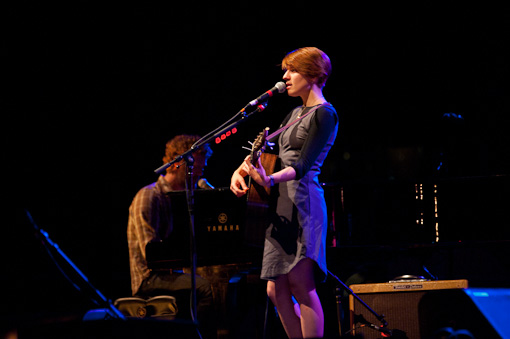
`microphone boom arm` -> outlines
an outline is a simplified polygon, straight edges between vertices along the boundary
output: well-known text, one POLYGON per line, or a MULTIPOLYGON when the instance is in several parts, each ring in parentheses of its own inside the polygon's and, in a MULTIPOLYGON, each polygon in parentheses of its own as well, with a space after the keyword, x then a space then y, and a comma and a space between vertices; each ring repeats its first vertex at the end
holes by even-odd
POLYGON ((263 111, 267 107, 267 102, 262 104, 258 105, 256 109, 249 113, 246 113, 245 108, 238 112, 234 117, 230 119, 219 127, 206 135, 199 140, 187 151, 173 160, 157 168, 154 172, 158 174, 162 174, 165 170, 173 164, 180 161, 186 157, 190 154, 196 149, 200 147, 226 132, 238 126, 245 121, 252 115, 255 113, 263 111), (240 115, 242 113, 242 118, 226 126, 225 125, 240 115))

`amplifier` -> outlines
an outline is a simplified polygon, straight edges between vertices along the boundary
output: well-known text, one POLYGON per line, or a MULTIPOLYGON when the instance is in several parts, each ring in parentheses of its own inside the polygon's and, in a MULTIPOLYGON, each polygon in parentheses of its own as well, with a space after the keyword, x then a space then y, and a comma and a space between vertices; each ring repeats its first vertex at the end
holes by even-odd
MULTIPOLYGON (((383 315, 388 324, 388 329, 393 331, 394 337, 403 338, 425 338, 430 337, 442 328, 466 329, 468 330, 476 324, 477 326, 486 321, 467 296, 464 290, 468 288, 468 280, 460 280, 424 281, 409 281, 369 284, 358 284, 349 286, 355 294, 379 315, 383 315)), ((381 338, 382 334, 376 329, 362 324, 361 318, 377 326, 381 325, 380 321, 356 299, 351 294, 349 298, 350 316, 350 328, 354 335, 359 335, 365 338, 381 338)))

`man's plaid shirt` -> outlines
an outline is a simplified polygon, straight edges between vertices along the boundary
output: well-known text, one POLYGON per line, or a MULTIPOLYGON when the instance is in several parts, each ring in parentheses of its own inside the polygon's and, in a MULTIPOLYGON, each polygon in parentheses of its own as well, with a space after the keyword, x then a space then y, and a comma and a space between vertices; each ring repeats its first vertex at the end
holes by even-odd
POLYGON ((170 199, 167 194, 171 189, 164 177, 160 176, 158 181, 141 189, 135 196, 129 209, 129 216, 127 234, 129 253, 132 295, 135 295, 144 279, 148 277, 150 272, 147 265, 145 248, 148 242, 153 240, 157 241, 166 239, 172 230, 172 219, 170 199))

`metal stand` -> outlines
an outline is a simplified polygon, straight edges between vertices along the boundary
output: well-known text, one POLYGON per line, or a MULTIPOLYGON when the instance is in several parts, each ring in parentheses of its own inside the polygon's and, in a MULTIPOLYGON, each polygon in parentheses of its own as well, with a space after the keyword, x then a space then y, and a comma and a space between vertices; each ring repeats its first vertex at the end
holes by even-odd
MULTIPOLYGON (((378 326, 367 321, 361 316, 357 317, 357 322, 362 323, 380 332, 385 337, 392 337, 392 330, 387 328, 388 324, 386 320, 384 319, 384 315, 380 315, 377 313, 360 298, 359 298, 357 294, 344 283, 335 275, 330 271, 328 269, 328 274, 332 276, 343 288, 357 300, 370 312, 380 321, 382 325, 378 326)), ((339 327, 339 334, 342 335, 341 330, 340 315, 338 315, 339 327)), ((339 303, 339 297, 337 294, 337 303, 339 303)))
POLYGON ((187 173, 186 182, 186 197, 189 217, 190 243, 190 253, 191 273, 192 271, 191 280, 191 299, 190 303, 191 315, 193 322, 197 323, 197 316, 196 283, 196 270, 197 264, 196 243, 194 223, 194 190, 195 184, 193 181, 193 176, 194 158, 190 153, 186 158, 186 169, 187 173))
POLYGON ((25 211, 28 219, 36 231, 36 235, 41 241, 47 250, 49 255, 54 261, 58 268, 74 287, 80 291, 84 290, 85 288, 90 295, 91 300, 97 305, 106 309, 109 316, 117 319, 126 320, 125 316, 114 306, 112 302, 108 299, 97 289, 92 285, 88 279, 59 247, 59 246, 50 239, 48 233, 39 227, 34 221, 30 213, 26 209, 25 211), (59 264, 57 260, 55 260, 53 253, 56 253, 62 261, 63 261, 75 272, 79 279, 78 282, 73 281, 66 272, 59 264))

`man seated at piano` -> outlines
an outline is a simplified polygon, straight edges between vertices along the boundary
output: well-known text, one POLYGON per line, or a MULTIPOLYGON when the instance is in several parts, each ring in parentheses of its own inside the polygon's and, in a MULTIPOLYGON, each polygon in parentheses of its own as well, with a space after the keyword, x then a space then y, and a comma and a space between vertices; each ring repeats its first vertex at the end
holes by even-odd
MULTIPOLYGON (((182 225, 182 219, 174 215, 171 200, 168 193, 186 189, 186 165, 184 160, 172 165, 166 169, 166 173, 160 176, 157 181, 140 189, 134 198, 129 209, 129 216, 127 232, 130 265, 131 287, 133 296, 145 298, 161 295, 169 295, 175 297, 178 309, 177 318, 190 319, 191 275, 175 269, 161 269, 153 270, 148 267, 146 247, 149 242, 168 241, 179 227, 188 229, 188 224, 182 225)), ((197 275, 196 282, 197 318, 202 335, 206 338, 216 337, 216 330, 214 318, 213 296, 210 283, 197 275)), ((200 137, 195 135, 178 135, 167 142, 163 163, 168 163, 191 148, 200 137)), ((211 148, 207 144, 193 152, 193 182, 196 183, 201 176, 209 158, 213 154, 211 148)))

